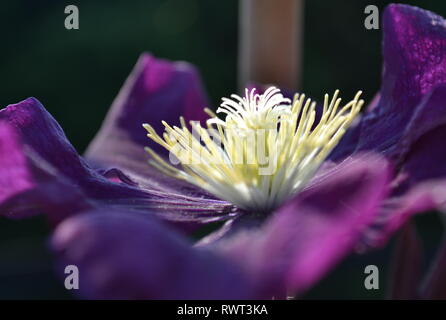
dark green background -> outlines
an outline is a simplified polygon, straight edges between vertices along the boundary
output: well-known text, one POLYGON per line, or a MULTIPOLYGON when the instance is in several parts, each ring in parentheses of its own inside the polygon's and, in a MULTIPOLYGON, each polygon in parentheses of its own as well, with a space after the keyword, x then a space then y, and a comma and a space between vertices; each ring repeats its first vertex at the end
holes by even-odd
MULTIPOLYGON (((212 102, 216 105, 220 98, 236 91, 238 1, 182 0, 142 0, 124 1, 98 0, 94 1, 8 0, 0 4, 0 106, 15 103, 30 96, 37 97, 57 119, 76 148, 82 152, 99 127, 108 108, 141 52, 148 51, 160 57, 191 62, 199 68, 212 102), (78 5, 80 12, 80 30, 69 31, 64 28, 64 7, 70 4, 78 5)), ((365 92, 365 97, 368 101, 379 88, 381 65, 381 30, 366 30, 363 25, 365 5, 376 4, 381 11, 388 1, 338 1, 312 0, 306 2, 305 17, 303 76, 303 91, 317 99, 337 88, 348 96, 361 89, 365 92)), ((0 218, 0 298, 71 298, 54 275, 51 256, 45 248, 49 230, 44 219, 38 217, 20 222, 0 218)), ((382 298, 385 293, 388 260, 391 254, 391 246, 366 256, 350 257, 308 294, 307 298, 382 298), (381 268, 381 290, 367 291, 363 287, 364 268, 367 264, 375 264, 381 268)), ((431 214, 417 219, 427 245, 427 256, 431 257, 442 228, 435 215, 431 214)), ((406 1, 446 16, 446 2, 437 0, 406 1)))

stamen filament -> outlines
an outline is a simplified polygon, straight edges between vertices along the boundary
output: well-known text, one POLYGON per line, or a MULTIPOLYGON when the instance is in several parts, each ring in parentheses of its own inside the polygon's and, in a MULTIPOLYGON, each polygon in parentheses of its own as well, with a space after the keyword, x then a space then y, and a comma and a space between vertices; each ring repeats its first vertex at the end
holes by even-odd
POLYGON ((216 112, 227 116, 225 120, 219 119, 215 113, 207 108, 203 110, 210 116, 204 129, 199 122, 190 122, 189 128, 183 117, 179 118, 181 127, 172 127, 163 121, 165 131, 161 138, 149 124, 144 124, 148 137, 165 148, 180 161, 182 168, 172 165, 149 148, 145 148, 151 156, 150 164, 167 174, 199 186, 220 198, 226 200, 243 209, 263 213, 273 210, 304 187, 339 141, 360 110, 364 102, 360 100, 361 90, 356 94, 353 100, 341 107, 341 100, 337 89, 331 99, 326 94, 320 119, 316 120, 316 103, 306 98, 304 94, 296 94, 292 102, 281 94, 279 89, 271 87, 262 96, 246 89, 244 98, 236 95, 222 99, 222 103, 216 112))

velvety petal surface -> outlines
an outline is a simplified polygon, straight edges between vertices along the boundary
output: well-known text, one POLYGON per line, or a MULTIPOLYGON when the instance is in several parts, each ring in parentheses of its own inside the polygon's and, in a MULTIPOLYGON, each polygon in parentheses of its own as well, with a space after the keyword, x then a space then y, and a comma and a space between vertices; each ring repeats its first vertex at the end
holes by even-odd
POLYGON ((171 192, 210 197, 212 197, 200 189, 188 184, 161 174, 147 164, 148 154, 144 151, 144 147, 148 146, 161 155, 168 158, 168 151, 145 136, 147 132, 141 125, 148 122, 160 135, 164 132, 163 120, 172 126, 180 126, 179 119, 182 115, 186 121, 192 120, 204 122, 208 117, 202 109, 209 106, 198 72, 193 66, 185 62, 173 62, 156 58, 149 54, 142 54, 129 77, 113 103, 100 130, 86 151, 86 159, 100 166, 111 166, 119 168, 146 186, 171 192))
POLYGON ((101 172, 90 167, 77 153, 66 137, 62 129, 55 120, 35 98, 29 98, 17 104, 10 105, 0 111, 0 120, 3 124, 4 133, 0 138, 2 142, 1 160, 4 164, 0 170, 0 181, 4 186, 0 199, 4 205, 2 214, 7 214, 19 217, 23 214, 31 214, 43 209, 41 201, 48 205, 48 199, 57 200, 61 216, 73 210, 73 199, 81 195, 87 202, 102 206, 104 205, 142 212, 155 212, 169 220, 201 223, 227 218, 233 210, 232 206, 222 201, 169 193, 146 188, 133 181, 118 169, 112 169, 101 172), (35 190, 30 197, 24 197, 29 190, 35 190), (60 185, 67 187, 70 191, 60 185))
POLYGON ((431 130, 416 140, 406 157, 397 177, 393 183, 394 190, 392 195, 383 204, 379 217, 373 227, 365 235, 365 244, 373 246, 379 246, 384 245, 394 231, 401 227, 413 214, 434 210, 446 211, 446 151, 444 147, 444 142, 446 138, 446 126, 444 125, 431 130))
POLYGON ((69 215, 76 210, 84 210, 90 206, 85 197, 79 189, 63 180, 61 177, 56 177, 54 168, 43 162, 32 150, 24 148, 14 128, 4 121, 0 121, 0 171, 0 214, 13 218, 17 218, 38 213, 42 210, 46 210, 52 219, 61 219, 69 215), (53 213, 58 213, 58 215, 52 216, 53 213))
POLYGON ((122 212, 109 212, 105 209, 85 213, 66 220, 57 228, 52 238, 51 244, 57 255, 62 271, 65 265, 72 264, 79 268, 80 282, 80 292, 83 297, 97 299, 243 299, 255 297, 255 292, 241 270, 233 264, 204 249, 192 248, 189 241, 179 236, 155 219, 122 212))
MULTIPOLYGON (((0 120, 6 123, 15 130, 21 145, 34 151, 39 158, 43 161, 56 170, 58 174, 68 179, 80 187, 90 197, 99 199, 116 197, 129 196, 138 191, 125 185, 110 182, 91 168, 88 165, 78 154, 74 148, 69 142, 62 129, 54 118, 49 114, 38 100, 33 98, 29 98, 21 102, 10 105, 0 111, 0 120)), ((8 154, 4 154, 3 157, 8 157, 8 154)), ((1 170, 9 170, 6 167, 1 170)))
MULTIPOLYGON (((446 122, 443 116, 431 123, 432 118, 424 115, 431 112, 429 98, 434 99, 439 92, 431 93, 437 87, 446 84, 446 23, 443 18, 431 12, 411 6, 399 4, 392 4, 386 8, 383 17, 383 57, 384 63, 379 102, 367 111, 361 121, 359 136, 352 140, 348 149, 352 151, 373 150, 381 152, 393 159, 399 161, 408 151, 413 137, 419 136, 436 126, 446 122)), ((340 159, 347 154, 340 149, 345 148, 345 144, 341 143, 338 150, 334 151, 333 159, 340 159)), ((446 106, 442 105, 437 115, 446 114, 446 106)))
POLYGON ((264 279, 257 291, 283 298, 286 290, 300 293, 316 282, 342 258, 353 250, 366 227, 377 217, 379 204, 386 195, 389 178, 389 167, 386 161, 380 157, 371 155, 361 155, 344 161, 323 177, 322 176, 308 188, 280 208, 259 228, 251 228, 220 239, 215 243, 207 245, 213 246, 235 261, 239 261, 254 279, 264 279))
POLYGON ((368 109, 355 133, 356 139, 346 144, 341 143, 333 154, 332 159, 340 159, 350 153, 362 150, 375 150, 383 153, 393 161, 398 170, 398 175, 392 183, 393 193, 382 205, 379 216, 372 227, 364 235, 364 245, 369 246, 383 246, 396 230, 403 226, 412 215, 435 209, 444 210, 446 198, 445 186, 446 180, 446 158, 443 145, 446 138, 446 46, 446 21, 441 17, 429 11, 406 5, 394 4, 387 7, 384 14, 384 32, 383 47, 384 67, 379 102, 373 107, 368 109))

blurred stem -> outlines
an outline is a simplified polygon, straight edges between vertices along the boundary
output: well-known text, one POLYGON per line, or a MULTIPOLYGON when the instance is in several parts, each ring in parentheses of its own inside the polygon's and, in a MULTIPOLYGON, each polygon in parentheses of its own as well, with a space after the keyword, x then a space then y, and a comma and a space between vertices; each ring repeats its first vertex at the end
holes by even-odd
POLYGON ((401 230, 396 242, 392 265, 391 278, 389 282, 391 286, 388 295, 390 299, 414 299, 418 297, 418 293, 421 277, 422 260, 423 258, 421 242, 414 224, 413 221, 409 221, 401 230))
POLYGON ((443 236, 443 242, 441 247, 438 251, 436 258, 432 264, 426 280, 423 292, 422 298, 427 299, 446 299, 446 240, 443 236))
POLYGON ((301 57, 303 22, 303 0, 240 0, 239 25, 239 88, 244 88, 248 82, 253 82, 267 84, 273 84, 289 90, 297 90, 301 79, 301 57))

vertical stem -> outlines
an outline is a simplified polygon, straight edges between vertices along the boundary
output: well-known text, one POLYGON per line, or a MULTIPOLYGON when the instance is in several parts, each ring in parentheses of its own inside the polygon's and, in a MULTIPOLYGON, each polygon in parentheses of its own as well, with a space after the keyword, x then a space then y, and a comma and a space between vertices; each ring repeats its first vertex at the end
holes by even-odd
POLYGON ((392 264, 391 278, 389 282, 391 285, 388 292, 388 298, 401 300, 408 299, 414 299, 418 297, 418 291, 420 286, 423 258, 422 245, 415 226, 413 222, 409 221, 400 231, 396 243, 392 264))
POLYGON ((297 90, 300 82, 301 64, 301 50, 303 22, 303 0, 240 0, 239 27, 239 87, 244 88, 249 81, 266 84, 274 84, 284 89, 297 90))
POLYGON ((430 267, 429 273, 425 282, 424 289, 422 295, 422 299, 439 299, 446 300, 446 239, 443 239, 443 243, 441 247, 438 252, 435 260, 430 267))

